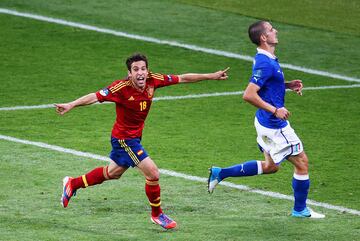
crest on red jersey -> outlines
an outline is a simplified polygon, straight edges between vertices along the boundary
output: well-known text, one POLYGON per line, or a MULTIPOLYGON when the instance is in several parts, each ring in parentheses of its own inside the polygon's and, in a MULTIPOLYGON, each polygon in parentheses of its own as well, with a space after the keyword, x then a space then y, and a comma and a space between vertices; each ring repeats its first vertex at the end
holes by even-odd
POLYGON ((154 91, 154 87, 152 86, 148 86, 146 90, 148 94, 148 97, 151 98, 153 97, 154 91))

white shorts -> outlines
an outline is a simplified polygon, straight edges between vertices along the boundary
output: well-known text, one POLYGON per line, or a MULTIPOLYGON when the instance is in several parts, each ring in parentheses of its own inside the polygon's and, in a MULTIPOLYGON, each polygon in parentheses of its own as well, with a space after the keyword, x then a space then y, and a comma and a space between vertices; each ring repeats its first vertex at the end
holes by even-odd
POLYGON ((270 154, 271 157, 276 164, 279 164, 289 156, 298 155, 303 151, 303 146, 301 141, 298 137, 295 132, 290 125, 290 122, 286 127, 279 129, 273 129, 267 128, 261 125, 258 121, 256 117, 254 123, 257 133, 257 141, 259 145, 266 153, 270 154))

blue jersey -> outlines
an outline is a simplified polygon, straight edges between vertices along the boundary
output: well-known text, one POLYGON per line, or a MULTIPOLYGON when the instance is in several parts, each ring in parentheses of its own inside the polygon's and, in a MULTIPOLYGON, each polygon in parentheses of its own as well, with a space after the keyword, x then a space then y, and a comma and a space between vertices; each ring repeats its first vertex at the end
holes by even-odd
MULTIPOLYGON (((252 76, 250 82, 258 85, 260 89, 258 93, 262 100, 272 105, 277 108, 284 107, 285 87, 285 81, 283 73, 277 59, 275 58, 269 53, 261 49, 258 49, 258 52, 255 57, 254 62, 252 76)), ((273 113, 266 111, 262 109, 257 109, 256 116, 260 124, 265 127, 275 129, 279 129, 284 127, 288 124, 286 120, 282 120, 274 116, 273 113)))

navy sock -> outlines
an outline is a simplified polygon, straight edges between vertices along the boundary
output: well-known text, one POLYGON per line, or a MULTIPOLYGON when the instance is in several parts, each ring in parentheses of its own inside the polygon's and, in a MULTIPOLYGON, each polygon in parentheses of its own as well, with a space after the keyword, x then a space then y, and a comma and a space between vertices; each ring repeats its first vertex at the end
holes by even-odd
POLYGON ((250 176, 261 174, 262 174, 261 162, 259 161, 252 160, 241 164, 236 165, 226 168, 222 168, 219 174, 219 176, 221 180, 228 177, 250 176), (258 167, 260 164, 260 170, 257 169, 259 169, 258 167))
POLYGON ((299 175, 294 173, 294 176, 292 180, 292 185, 294 192, 294 196, 295 200, 294 205, 294 210, 299 212, 305 209, 306 207, 306 202, 310 185, 309 175, 299 175))

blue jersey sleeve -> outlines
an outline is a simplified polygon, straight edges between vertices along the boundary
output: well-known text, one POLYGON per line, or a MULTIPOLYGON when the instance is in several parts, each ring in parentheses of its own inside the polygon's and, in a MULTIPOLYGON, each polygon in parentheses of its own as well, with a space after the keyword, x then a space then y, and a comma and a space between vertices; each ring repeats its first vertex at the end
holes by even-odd
POLYGON ((265 84, 267 80, 271 78, 273 74, 273 68, 271 64, 267 61, 265 61, 262 59, 255 58, 255 62, 253 66, 252 75, 249 82, 253 83, 261 87, 265 84))

